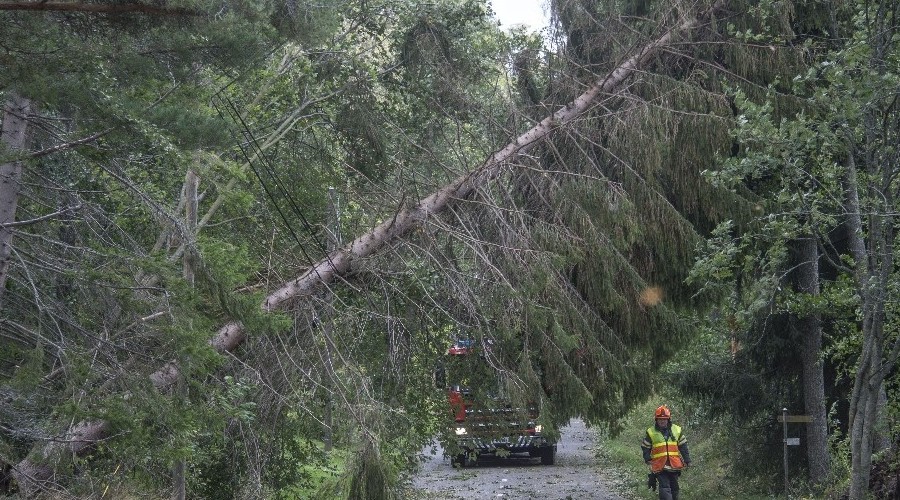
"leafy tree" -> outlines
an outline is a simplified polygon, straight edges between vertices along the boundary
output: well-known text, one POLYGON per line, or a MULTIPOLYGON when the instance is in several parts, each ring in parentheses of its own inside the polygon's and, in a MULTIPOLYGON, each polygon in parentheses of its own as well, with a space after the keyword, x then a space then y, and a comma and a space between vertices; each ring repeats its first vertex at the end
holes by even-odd
MULTIPOLYGON (((789 81, 774 87, 757 101, 737 92, 735 101, 741 111, 735 136, 742 154, 725 162, 723 170, 709 174, 713 180, 739 189, 760 205, 759 215, 745 228, 722 226, 696 270, 696 278, 706 281, 713 277, 726 278, 736 293, 722 292, 736 298, 720 327, 727 332, 755 332, 743 340, 748 353, 736 355, 756 365, 752 373, 777 373, 787 390, 792 390, 789 360, 779 357, 776 345, 792 348, 792 337, 777 333, 786 320, 805 317, 816 323, 822 319, 830 337, 831 366, 855 366, 852 372, 837 372, 838 389, 829 398, 839 402, 849 389, 845 377, 854 374, 848 416, 840 407, 839 425, 849 433, 852 462, 850 498, 863 498, 868 490, 871 461, 883 417, 884 379, 896 362, 896 352, 886 348, 892 341, 892 317, 882 295, 892 288, 895 270, 891 256, 894 237, 890 221, 894 187, 891 137, 895 134, 893 97, 882 95, 881 81, 892 81, 896 61, 890 34, 895 29, 886 19, 892 17, 894 5, 828 7, 822 14, 832 21, 821 30, 828 35, 821 42, 811 37, 804 41, 811 61, 789 81), (798 276, 793 292, 780 289, 790 276, 798 276), (848 342, 856 347, 847 351, 848 342)), ((802 356, 823 359, 816 342, 801 344, 802 356)), ((813 481, 825 480, 821 472, 813 474, 813 481)))
POLYGON ((17 220, 16 239, 12 240, 3 304, 3 367, 10 380, 21 379, 24 385, 8 385, 10 406, 3 409, 24 424, 3 435, 14 445, 5 461, 16 464, 32 443, 57 438, 63 441, 35 450, 18 471, 20 488, 51 485, 39 480, 55 468, 54 481, 67 476, 64 450, 90 451, 77 437, 98 430, 121 436, 111 448, 102 447, 96 460, 108 460, 109 471, 143 467, 148 490, 160 487, 160 466, 186 454, 199 423, 215 426, 230 415, 187 411, 181 400, 199 403, 216 390, 191 390, 222 365, 201 335, 224 315, 241 313, 240 301, 232 298, 233 289, 246 282, 254 266, 249 260, 251 235, 231 241, 232 232, 223 226, 208 228, 201 238, 186 231, 180 215, 179 192, 187 168, 201 171, 206 199, 200 206, 210 214, 219 209, 243 219, 253 203, 245 172, 216 152, 234 141, 227 125, 215 110, 214 99, 228 80, 268 62, 271 49, 288 42, 310 44, 323 27, 337 27, 336 14, 326 6, 306 7, 272 23, 279 4, 191 4, 169 9, 133 4, 49 4, 4 4, 3 20, 5 44, 0 91, 10 104, 27 99, 31 111, 4 117, 4 143, 8 126, 23 118, 28 127, 27 141, 4 153, 4 164, 21 166, 21 182, 4 192, 4 206, 13 206, 7 221, 17 220), (174 355, 194 381, 164 397, 157 395, 145 376, 174 355), (185 250, 202 264, 198 291, 185 288, 179 267, 171 265, 185 250), (55 423, 74 419, 87 422, 61 435, 55 423), (19 367, 28 359, 33 370, 29 375, 19 367), (283 35, 296 31, 305 35, 291 39, 283 35))

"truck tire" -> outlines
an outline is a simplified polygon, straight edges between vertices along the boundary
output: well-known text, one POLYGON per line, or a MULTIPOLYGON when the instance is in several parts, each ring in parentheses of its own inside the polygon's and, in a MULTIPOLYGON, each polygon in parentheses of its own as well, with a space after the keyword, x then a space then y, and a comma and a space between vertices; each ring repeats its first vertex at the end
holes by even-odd
POLYGON ((459 468, 474 467, 477 463, 476 459, 472 459, 468 453, 460 453, 451 459, 451 465, 455 468, 459 468))
POLYGON ((554 465, 555 461, 556 447, 554 446, 550 446, 541 450, 541 465, 554 465))

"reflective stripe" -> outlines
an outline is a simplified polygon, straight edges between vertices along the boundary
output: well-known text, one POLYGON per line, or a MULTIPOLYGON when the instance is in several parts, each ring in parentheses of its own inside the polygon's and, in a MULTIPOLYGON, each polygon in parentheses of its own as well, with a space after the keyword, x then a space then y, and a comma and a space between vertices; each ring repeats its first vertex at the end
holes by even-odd
POLYGON ((671 443, 667 445, 657 446, 651 449, 651 458, 657 458, 662 456, 671 455, 680 455, 677 445, 671 443))

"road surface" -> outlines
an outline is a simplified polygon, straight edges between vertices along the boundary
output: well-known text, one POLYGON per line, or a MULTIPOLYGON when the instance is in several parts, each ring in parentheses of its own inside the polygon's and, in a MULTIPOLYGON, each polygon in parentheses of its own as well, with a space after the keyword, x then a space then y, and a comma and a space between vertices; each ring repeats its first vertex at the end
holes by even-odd
POLYGON ((620 492, 623 481, 616 472, 602 468, 597 459, 597 439, 593 430, 586 428, 582 421, 574 420, 562 429, 554 466, 542 466, 537 458, 488 459, 480 460, 477 466, 461 469, 452 468, 447 457, 443 457, 443 450, 437 445, 422 450, 423 460, 420 470, 408 479, 406 500, 462 500, 483 499, 564 500, 569 499, 622 500, 628 498, 620 492))

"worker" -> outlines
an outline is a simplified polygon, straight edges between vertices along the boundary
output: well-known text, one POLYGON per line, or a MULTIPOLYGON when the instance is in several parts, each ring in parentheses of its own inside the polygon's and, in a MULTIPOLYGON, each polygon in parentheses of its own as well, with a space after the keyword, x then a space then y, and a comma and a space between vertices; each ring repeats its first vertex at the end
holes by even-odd
POLYGON ((648 486, 655 489, 658 484, 659 500, 678 500, 679 488, 678 480, 682 470, 691 464, 687 441, 680 426, 671 423, 671 411, 665 404, 657 408, 654 415, 655 421, 654 425, 648 428, 641 444, 644 461, 650 466, 651 471, 648 477, 648 486))

